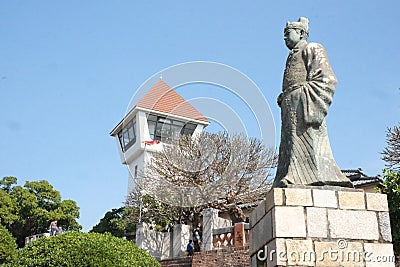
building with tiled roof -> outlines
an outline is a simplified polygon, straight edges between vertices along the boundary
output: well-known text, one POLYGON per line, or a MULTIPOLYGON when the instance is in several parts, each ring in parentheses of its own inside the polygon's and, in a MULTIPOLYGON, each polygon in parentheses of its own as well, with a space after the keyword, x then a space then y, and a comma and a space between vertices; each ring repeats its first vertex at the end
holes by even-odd
POLYGON ((166 114, 192 120, 204 122, 205 124, 209 124, 209 121, 197 110, 174 90, 167 84, 163 80, 159 80, 141 100, 136 104, 136 108, 143 110, 157 112, 162 114, 166 114))
POLYGON ((130 171, 128 187, 128 192, 134 187, 134 183, 139 171, 143 170, 145 164, 151 156, 151 152, 161 149, 163 144, 168 142, 180 134, 194 134, 203 130, 209 123, 206 117, 204 116, 195 108, 167 84, 160 79, 136 104, 114 128, 109 134, 116 138, 118 150, 122 164, 126 164, 130 171))
POLYGON ((344 175, 350 179, 356 189, 362 189, 367 192, 376 192, 376 187, 380 186, 383 181, 380 176, 381 175, 373 176, 369 176, 364 173, 361 168, 356 169, 342 170, 341 170, 344 175))

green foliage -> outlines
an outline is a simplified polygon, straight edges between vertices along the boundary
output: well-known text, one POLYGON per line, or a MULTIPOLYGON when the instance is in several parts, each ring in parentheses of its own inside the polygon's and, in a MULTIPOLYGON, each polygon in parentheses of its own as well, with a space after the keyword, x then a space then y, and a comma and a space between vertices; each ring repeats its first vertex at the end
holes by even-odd
POLYGON ((58 225, 65 230, 80 230, 81 228, 77 221, 80 215, 78 206, 75 201, 69 200, 62 200, 59 191, 55 190, 49 182, 44 180, 31 182, 27 181, 23 187, 16 185, 17 181, 16 177, 4 177, 0 182, 0 223, 8 228, 12 235, 17 239, 17 243, 20 248, 24 246, 25 237, 36 234, 47 232, 50 222, 54 220, 58 220, 58 225))
POLYGON ((400 171, 396 173, 391 170, 384 170, 384 181, 381 188, 378 188, 379 192, 387 194, 389 208, 390 218, 392 233, 393 244, 396 255, 400 255, 400 171))
POLYGON ((10 263, 14 262, 17 258, 17 249, 16 251, 17 246, 15 241, 15 237, 14 239, 11 234, 4 226, 0 225, 0 265, 4 263, 10 263))
POLYGON ((51 267, 74 266, 81 266, 112 267, 116 266, 127 267, 155 267, 160 266, 160 263, 145 251, 136 247, 132 242, 115 237, 110 234, 88 233, 71 232, 58 236, 39 239, 19 251, 17 265, 27 267, 51 267))
POLYGON ((96 224, 90 232, 103 233, 108 232, 115 236, 120 237, 125 236, 129 239, 136 230, 136 225, 139 221, 140 213, 140 206, 142 206, 141 221, 145 222, 151 226, 153 230, 161 231, 165 231, 179 221, 177 214, 180 214, 177 207, 173 207, 156 200, 152 197, 148 195, 142 197, 134 190, 127 199, 127 206, 112 210, 107 212, 97 225, 96 224))
MULTIPOLYGON (((142 221, 143 221, 149 224, 154 225, 155 230, 161 231, 165 231, 169 226, 173 225, 175 220, 178 221, 180 207, 174 207, 160 201, 149 195, 144 195, 142 198, 142 221)), ((139 210, 134 208, 130 211, 133 213, 139 212, 139 210)), ((126 209, 133 208, 130 207, 126 209)))
POLYGON ((0 224, 3 225, 7 226, 11 224, 19 218, 17 214, 17 204, 14 198, 11 197, 5 190, 1 189, 0 190, 0 224))
POLYGON ((120 228, 117 223, 118 221, 122 216, 124 209, 123 207, 116 209, 112 209, 112 210, 107 212, 97 225, 96 224, 90 232, 100 233, 104 233, 106 232, 110 233, 114 236, 118 237, 122 237, 124 234, 124 228, 120 228))
POLYGON ((61 196, 59 192, 60 191, 54 190, 54 189, 52 185, 47 181, 45 180, 40 180, 42 181, 37 181, 31 182, 27 181, 24 186, 28 191, 36 196, 37 202, 40 207, 46 210, 50 210, 54 209, 61 200, 61 196))
POLYGON ((165 231, 169 228, 178 223, 181 223, 183 217, 187 217, 187 212, 190 208, 175 207, 162 202, 149 195, 144 195, 142 196, 138 190, 134 189, 127 198, 125 208, 121 218, 116 222, 119 227, 126 230, 126 232, 132 232, 136 230, 136 225, 140 220, 150 225, 154 230, 161 231, 165 231))
POLYGON ((7 176, 0 180, 0 189, 2 189, 9 193, 14 185, 17 181, 17 177, 7 176))
POLYGON ((79 207, 78 207, 76 202, 72 200, 64 200, 59 203, 59 204, 56 210, 54 210, 53 218, 58 218, 58 225, 63 227, 63 229, 67 231, 72 231, 79 230, 83 227, 75 220, 80 217, 79 207))

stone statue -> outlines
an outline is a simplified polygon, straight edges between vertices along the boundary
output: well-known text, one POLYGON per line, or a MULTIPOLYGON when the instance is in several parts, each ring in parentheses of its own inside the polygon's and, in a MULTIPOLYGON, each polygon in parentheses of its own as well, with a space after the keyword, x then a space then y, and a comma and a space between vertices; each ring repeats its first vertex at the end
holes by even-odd
POLYGON ((324 47, 316 43, 306 43, 309 34, 308 19, 301 17, 298 22, 287 22, 284 32, 284 38, 286 45, 291 51, 287 59, 283 81, 282 92, 278 98, 278 104, 281 108, 282 125, 281 130, 281 141, 279 151, 279 158, 277 171, 273 187, 287 187, 291 185, 301 185, 322 186, 327 185, 334 186, 353 187, 351 181, 341 173, 333 157, 328 137, 325 118, 332 100, 337 82, 335 75, 330 66, 324 47))

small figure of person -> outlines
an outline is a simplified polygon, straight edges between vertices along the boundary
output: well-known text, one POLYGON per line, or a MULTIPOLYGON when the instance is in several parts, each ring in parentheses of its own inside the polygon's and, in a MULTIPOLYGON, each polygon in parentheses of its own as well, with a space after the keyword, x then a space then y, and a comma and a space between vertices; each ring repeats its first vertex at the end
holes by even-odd
POLYGON ((193 256, 194 254, 193 240, 189 240, 189 243, 187 245, 186 252, 188 256, 193 256))
POLYGON ((194 252, 199 252, 200 250, 201 239, 201 235, 200 224, 198 224, 198 225, 193 232, 194 249, 194 252))
POLYGON ((58 228, 57 226, 57 229, 55 233, 56 237, 57 236, 64 233, 64 231, 60 225, 58 228))
POLYGON ((57 220, 55 220, 51 222, 49 227, 50 231, 50 236, 55 236, 58 229, 57 224, 57 220))

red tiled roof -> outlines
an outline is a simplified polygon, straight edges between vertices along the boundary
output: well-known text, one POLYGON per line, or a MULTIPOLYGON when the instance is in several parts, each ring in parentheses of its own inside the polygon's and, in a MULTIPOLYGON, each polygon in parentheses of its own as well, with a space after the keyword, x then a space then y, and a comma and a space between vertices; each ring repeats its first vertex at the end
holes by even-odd
POLYGON ((159 80, 149 91, 137 104, 136 107, 148 109, 152 110, 184 117, 209 123, 209 121, 197 110, 177 93, 167 84, 163 81, 159 80))

